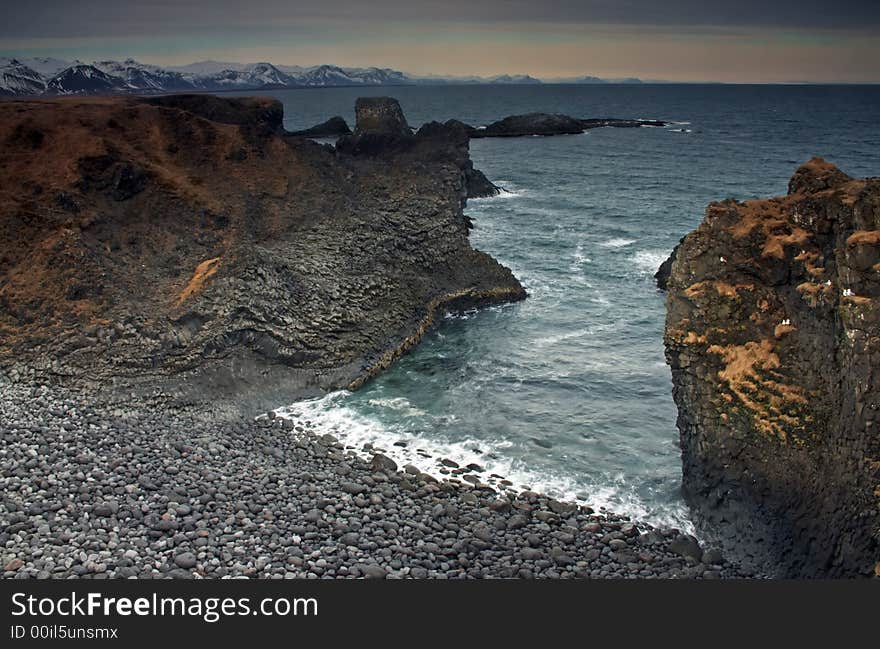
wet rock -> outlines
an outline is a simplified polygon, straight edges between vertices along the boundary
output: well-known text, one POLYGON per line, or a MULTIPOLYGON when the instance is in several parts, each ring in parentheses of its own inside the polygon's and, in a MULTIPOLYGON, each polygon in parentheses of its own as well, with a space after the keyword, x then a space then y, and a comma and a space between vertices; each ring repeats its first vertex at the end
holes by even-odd
POLYGON ((371 467, 374 471, 393 472, 397 470, 397 464, 390 458, 380 453, 373 454, 371 461, 371 467))
POLYGON ((684 557, 690 557, 698 561, 702 560, 703 551, 696 540, 691 537, 684 535, 680 535, 670 543, 669 548, 672 552, 684 557))

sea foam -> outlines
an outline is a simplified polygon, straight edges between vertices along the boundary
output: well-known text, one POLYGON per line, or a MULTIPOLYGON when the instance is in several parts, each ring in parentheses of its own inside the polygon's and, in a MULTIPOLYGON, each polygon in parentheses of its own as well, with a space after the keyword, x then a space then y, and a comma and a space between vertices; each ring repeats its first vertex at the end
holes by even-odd
MULTIPOLYGON (((609 482, 606 478, 594 484, 576 482, 572 477, 552 471, 532 469, 528 458, 517 458, 507 452, 513 443, 503 440, 479 440, 475 439, 445 440, 435 436, 428 438, 401 428, 385 426, 376 419, 356 411, 345 402, 353 394, 344 390, 331 393, 319 398, 301 401, 275 410, 277 416, 297 421, 309 421, 313 434, 331 434, 348 450, 367 460, 376 452, 381 452, 395 461, 401 469, 409 464, 438 479, 463 479, 450 474, 451 469, 440 462, 444 459, 451 460, 462 468, 470 464, 479 465, 481 470, 463 474, 479 476, 480 480, 500 490, 508 489, 517 492, 527 489, 559 499, 591 507, 598 512, 607 512, 626 516, 655 525, 673 526, 694 533, 683 504, 661 509, 652 509, 636 492, 634 486, 621 475, 609 482), (512 486, 501 485, 499 475, 510 482, 512 486)), ((425 416, 423 412, 402 396, 388 399, 372 399, 368 401, 371 406, 395 411, 395 416, 425 416)))

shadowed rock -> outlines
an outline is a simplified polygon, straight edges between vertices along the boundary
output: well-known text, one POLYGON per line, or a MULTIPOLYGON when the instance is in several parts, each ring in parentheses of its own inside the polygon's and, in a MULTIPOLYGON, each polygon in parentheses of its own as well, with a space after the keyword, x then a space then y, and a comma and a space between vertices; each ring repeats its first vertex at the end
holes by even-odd
POLYGON ((214 122, 241 125, 264 125, 274 131, 282 131, 283 107, 280 101, 267 97, 247 97, 239 98, 221 97, 205 94, 183 95, 168 95, 143 99, 142 101, 151 105, 178 109, 214 122))
POLYGON ((673 250, 669 257, 663 261, 654 275, 654 278, 657 288, 664 291, 667 289, 668 280, 671 273, 672 265, 675 259, 683 239, 673 248, 673 250))
POLYGON ((291 132, 290 135, 294 136, 309 137, 335 137, 350 134, 351 130, 345 120, 339 116, 335 116, 322 123, 303 130, 291 132))

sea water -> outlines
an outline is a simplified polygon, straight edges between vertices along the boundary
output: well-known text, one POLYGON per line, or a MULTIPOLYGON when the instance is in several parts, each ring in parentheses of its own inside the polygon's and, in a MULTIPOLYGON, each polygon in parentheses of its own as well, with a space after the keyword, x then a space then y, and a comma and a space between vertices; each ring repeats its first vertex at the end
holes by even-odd
POLYGON ((783 194, 794 169, 814 155, 822 155, 853 176, 880 175, 880 86, 746 86, 660 85, 391 87, 291 90, 272 93, 284 102, 287 129, 304 128, 339 114, 352 123, 355 97, 384 94, 398 98, 412 126, 455 117, 478 127, 514 113, 559 112, 575 116, 661 119, 671 122, 665 128, 595 129, 582 135, 473 140, 470 147, 475 166, 506 190, 500 196, 469 201, 466 211, 473 219, 472 244, 511 268, 530 294, 526 301, 446 318, 411 353, 356 393, 338 392, 313 401, 279 405, 280 412, 306 417, 353 448, 378 447, 397 459, 438 475, 451 469, 438 463, 441 458, 480 466, 482 479, 503 475, 518 489, 527 487, 652 522, 692 529, 680 494, 681 464, 670 375, 663 354, 664 298, 651 277, 679 239, 700 223, 707 202, 731 197, 742 199, 783 194))

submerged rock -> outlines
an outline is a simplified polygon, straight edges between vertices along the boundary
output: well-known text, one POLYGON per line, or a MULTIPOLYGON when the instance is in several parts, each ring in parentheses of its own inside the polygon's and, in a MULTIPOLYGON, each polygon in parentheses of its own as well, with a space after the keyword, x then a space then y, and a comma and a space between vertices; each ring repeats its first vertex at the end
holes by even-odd
POLYGON ((708 534, 718 536, 730 553, 772 563, 782 575, 793 577, 869 576, 880 561, 880 455, 878 369, 880 365, 880 179, 854 180, 824 160, 815 158, 797 171, 784 197, 743 202, 731 200, 709 205, 703 223, 683 239, 672 262, 668 282, 665 346, 672 377, 682 446, 684 492, 708 534))

